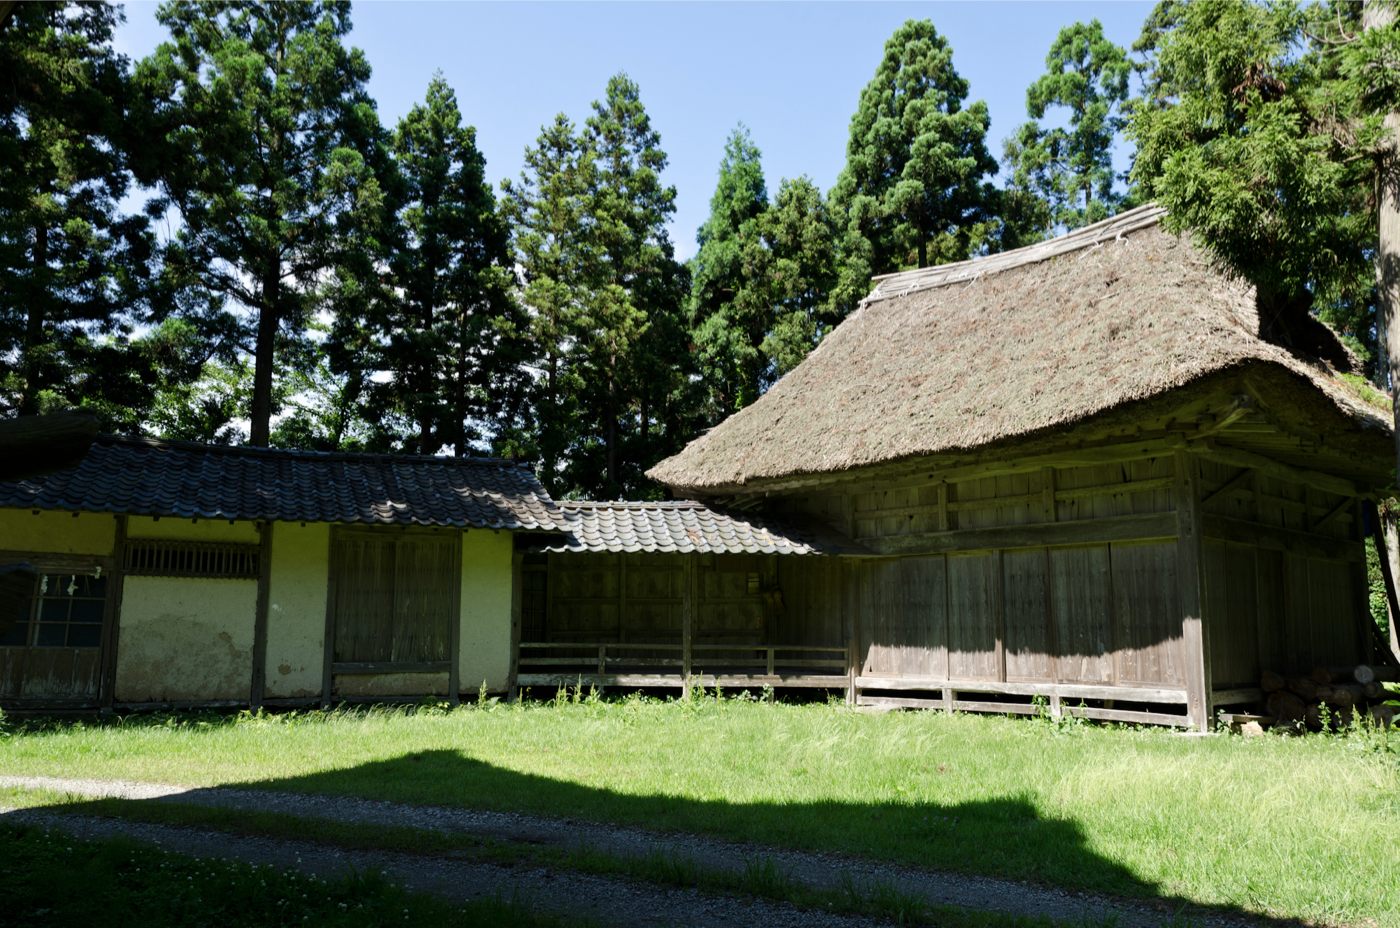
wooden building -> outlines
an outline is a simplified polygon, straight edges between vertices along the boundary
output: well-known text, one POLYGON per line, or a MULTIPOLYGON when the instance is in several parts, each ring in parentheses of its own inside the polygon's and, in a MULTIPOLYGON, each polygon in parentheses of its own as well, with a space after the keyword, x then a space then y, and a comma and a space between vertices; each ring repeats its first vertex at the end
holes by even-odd
POLYGON ((1028 713, 1041 700, 1054 712, 1205 728, 1217 707, 1256 702, 1260 672, 1363 661, 1373 648, 1366 593, 1363 509, 1395 488, 1388 400, 1339 369, 1347 355, 1321 325, 1307 335, 1332 361, 1264 339, 1251 287, 1222 275, 1197 247, 1160 229, 1160 209, 1143 207, 1045 244, 984 259, 891 276, 801 364, 761 398, 650 471, 653 478, 715 509, 812 527, 844 538, 848 550, 825 557, 781 558, 762 588, 783 614, 781 645, 847 647, 849 688, 859 702, 1028 713))
POLYGON ((1285 347, 1263 336, 1252 289, 1219 273, 1200 250, 1160 229, 1160 211, 1148 206, 1026 250, 891 276, 802 363, 761 398, 650 471, 677 502, 552 502, 530 472, 503 461, 309 454, 98 437, 81 461, 37 477, 0 476, 0 704, 283 704, 580 685, 670 687, 809 687, 840 691, 859 703, 1018 713, 1039 711, 1205 729, 1217 708, 1256 702, 1261 671, 1356 663, 1373 656, 1364 562, 1366 509, 1395 490, 1388 401, 1345 370, 1349 356, 1321 324, 1292 336, 1314 348, 1285 347))
POLYGON ((42 473, 0 478, 0 704, 9 707, 73 707, 320 704, 352 699, 455 698, 461 691, 505 690, 510 682, 515 605, 512 569, 516 533, 561 530, 560 513, 529 470, 500 460, 308 453, 99 436, 84 451, 49 457, 42 473))

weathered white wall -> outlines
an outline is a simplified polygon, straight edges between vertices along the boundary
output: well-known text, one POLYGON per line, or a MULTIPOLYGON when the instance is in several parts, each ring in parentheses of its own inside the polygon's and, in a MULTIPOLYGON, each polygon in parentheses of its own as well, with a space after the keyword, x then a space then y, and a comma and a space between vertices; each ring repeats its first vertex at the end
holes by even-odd
POLYGON ((330 525, 326 523, 305 524, 278 522, 272 526, 272 563, 270 575, 265 696, 269 698, 300 698, 317 696, 321 693, 323 648, 327 604, 330 525))
POLYGON ((116 517, 110 514, 45 511, 36 514, 28 510, 0 509, 0 550, 70 554, 111 555, 115 541, 116 517))
POLYGON ((511 533, 486 530, 466 530, 462 540, 462 572, 459 683, 464 694, 476 693, 484 680, 488 690, 499 692, 508 686, 511 658, 512 588, 513 537, 511 533))
POLYGON ((121 610, 116 673, 115 696, 118 703, 213 700, 247 700, 250 691, 254 623, 257 583, 253 580, 239 580, 132 576, 125 579, 121 610))

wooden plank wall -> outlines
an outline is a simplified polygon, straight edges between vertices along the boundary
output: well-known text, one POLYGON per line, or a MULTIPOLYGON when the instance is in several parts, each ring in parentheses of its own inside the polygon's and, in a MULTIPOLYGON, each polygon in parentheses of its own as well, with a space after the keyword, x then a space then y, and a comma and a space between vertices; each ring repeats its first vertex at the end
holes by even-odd
POLYGON ((1355 499, 1333 488, 1325 490, 1279 476, 1207 460, 1201 462, 1206 537, 1204 562, 1205 612, 1211 638, 1214 685, 1217 689, 1257 685, 1261 671, 1306 672, 1316 665, 1346 665, 1364 660, 1366 608, 1362 530, 1355 499))
POLYGON ((991 682, 1004 681, 1180 687, 1185 683, 1175 565, 1175 545, 1170 542, 1125 543, 1034 548, 978 553, 916 556, 859 562, 855 568, 857 591, 854 607, 859 620, 860 674, 881 677, 925 677, 935 680, 991 682))
MULTIPOLYGON (((697 599, 693 632, 695 644, 769 644, 784 634, 801 628, 805 637, 821 636, 823 629, 835 628, 835 640, 812 642, 841 644, 839 597, 825 596, 839 580, 807 567, 780 567, 778 557, 757 555, 694 555, 647 553, 575 553, 549 555, 545 595, 547 606, 542 636, 530 640, 593 643, 677 643, 681 640, 686 558, 693 558, 697 575, 697 599), (820 614, 811 629, 797 617, 815 610, 820 614), (798 597, 795 603, 788 601, 789 589, 798 597), (788 583, 782 583, 782 570, 787 570, 788 583)), ((784 644, 809 643, 783 639, 784 644)))
POLYGON ((1173 521, 1174 457, 1165 452, 1105 463, 1025 469, 1018 473, 942 477, 933 473, 893 482, 874 482, 788 497, 785 511, 841 528, 843 519, 856 540, 876 551, 909 556, 853 562, 851 608, 858 620, 858 670, 862 675, 987 682, 997 681, 1179 686, 1185 685, 1173 521), (1091 542, 1101 526, 1102 543, 1091 542))

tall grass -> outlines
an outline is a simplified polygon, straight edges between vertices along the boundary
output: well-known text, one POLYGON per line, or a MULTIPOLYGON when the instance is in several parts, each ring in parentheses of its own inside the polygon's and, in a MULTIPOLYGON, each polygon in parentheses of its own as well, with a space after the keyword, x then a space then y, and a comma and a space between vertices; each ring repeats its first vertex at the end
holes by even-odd
POLYGON ((0 743, 0 773, 106 777, 202 785, 230 784, 539 813, 704 833, 760 843, 846 853, 1133 896, 1197 903, 1334 923, 1400 924, 1400 886, 1381 875, 1384 861, 1400 861, 1400 741, 1362 732, 1337 737, 1194 738, 1172 733, 920 713, 862 714, 839 708, 700 699, 669 704, 637 699, 610 702, 584 697, 547 705, 491 706, 444 711, 365 710, 277 717, 129 719, 120 724, 20 728, 0 743))

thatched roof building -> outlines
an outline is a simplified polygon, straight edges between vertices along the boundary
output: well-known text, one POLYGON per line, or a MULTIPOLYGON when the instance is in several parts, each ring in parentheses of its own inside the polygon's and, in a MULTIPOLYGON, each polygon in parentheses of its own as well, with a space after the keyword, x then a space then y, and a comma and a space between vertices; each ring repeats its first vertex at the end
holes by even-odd
POLYGON ((1201 249, 1160 229, 1161 209, 1147 205, 1049 242, 982 259, 889 276, 805 361, 778 382, 766 395, 652 469, 649 476, 681 493, 736 493, 794 475, 828 474, 925 455, 962 452, 1062 433, 1065 428, 1118 411, 1138 416, 1137 405, 1163 397, 1174 403, 1182 389, 1224 375, 1253 374, 1267 396, 1288 395, 1276 411, 1310 433, 1333 435, 1338 454, 1381 453, 1387 446, 1388 412, 1369 403, 1328 364, 1262 340, 1252 287, 1221 272, 1201 249))
POLYGON ((840 559, 815 570, 795 561, 778 572, 778 613, 803 643, 843 641, 851 653, 850 692, 861 703, 1025 713, 1042 697, 1053 711, 1104 719, 1209 727, 1217 707, 1259 703, 1261 671, 1295 672, 1368 660, 1379 654, 1367 608, 1364 548, 1368 506, 1394 489, 1394 460, 1388 399, 1347 369, 1351 356, 1319 322, 1293 322, 1285 345, 1276 320, 1263 327, 1252 287, 1222 272, 1202 248, 1161 228, 1162 210, 1149 205, 1034 247, 952 265, 891 275, 797 367, 760 399, 649 471, 674 491, 784 520, 812 520, 848 537, 872 556, 840 559))

